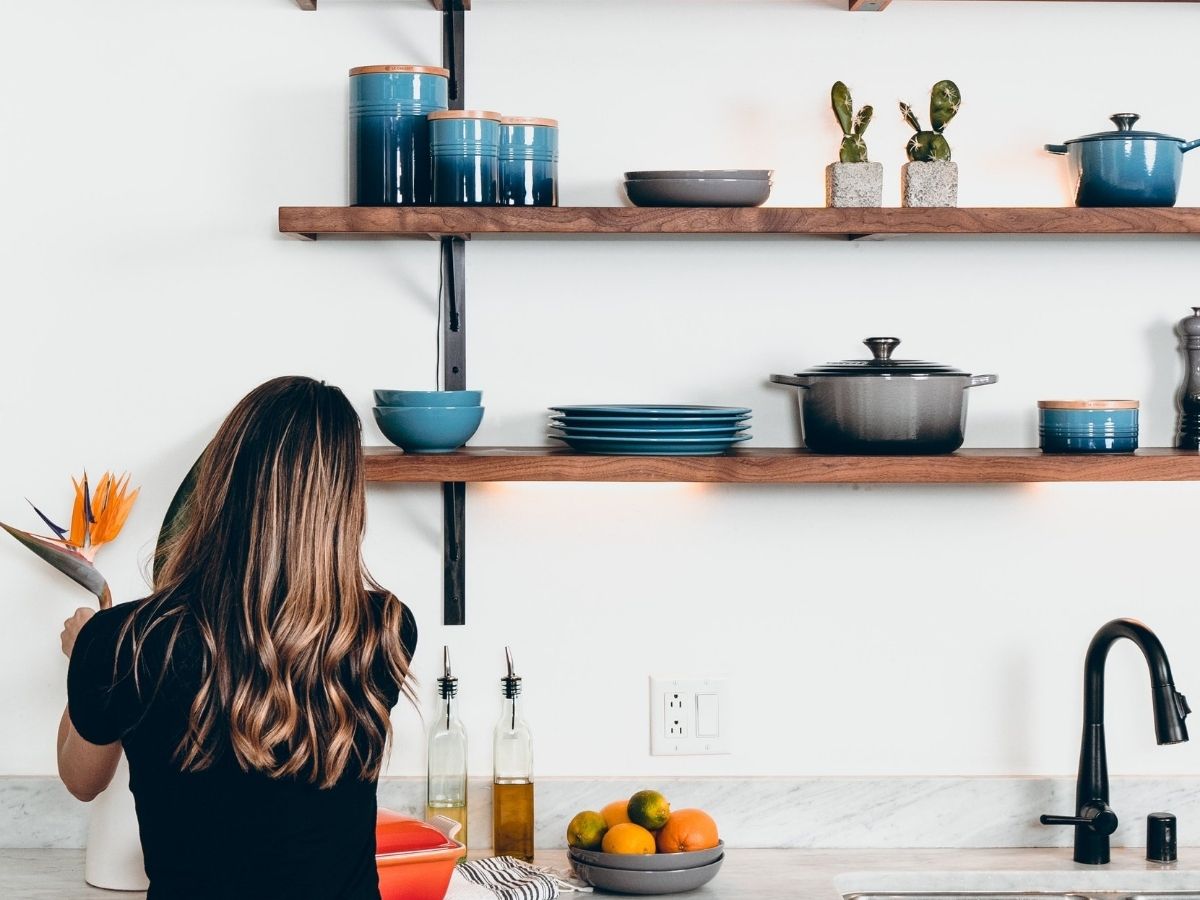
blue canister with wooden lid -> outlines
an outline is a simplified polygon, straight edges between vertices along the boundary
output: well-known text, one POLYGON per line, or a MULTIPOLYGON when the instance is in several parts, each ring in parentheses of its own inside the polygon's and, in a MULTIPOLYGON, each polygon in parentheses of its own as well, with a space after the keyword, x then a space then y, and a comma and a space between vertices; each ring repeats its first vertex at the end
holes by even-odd
POLYGON ((557 206, 558 158, 558 123, 555 119, 526 117, 504 117, 501 122, 501 135, 499 157, 500 179, 500 204, 508 206, 557 206))
POLYGON ((496 112, 476 110, 446 110, 429 113, 430 144, 433 166, 433 202, 437 205, 496 205, 499 198, 499 149, 502 116, 496 112))
POLYGON ((448 107, 448 70, 439 67, 406 65, 376 65, 350 69, 350 204, 357 206, 428 205, 431 198, 431 169, 428 114, 448 107))

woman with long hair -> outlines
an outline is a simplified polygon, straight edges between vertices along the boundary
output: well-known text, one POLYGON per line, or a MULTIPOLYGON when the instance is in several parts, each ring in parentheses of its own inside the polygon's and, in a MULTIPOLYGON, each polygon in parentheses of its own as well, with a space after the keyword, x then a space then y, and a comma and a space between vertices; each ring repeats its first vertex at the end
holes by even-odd
POLYGON ((378 900, 374 854, 377 781, 391 735, 389 712, 403 693, 412 698, 408 674, 417 628, 408 609, 371 579, 360 556, 365 523, 365 483, 359 419, 341 390, 304 377, 282 377, 255 388, 228 415, 201 460, 193 492, 160 556, 151 596, 98 613, 82 608, 66 623, 61 642, 70 659, 67 706, 59 729, 59 774, 72 795, 89 801, 109 784, 123 748, 128 760, 152 900, 284 900, 378 900))

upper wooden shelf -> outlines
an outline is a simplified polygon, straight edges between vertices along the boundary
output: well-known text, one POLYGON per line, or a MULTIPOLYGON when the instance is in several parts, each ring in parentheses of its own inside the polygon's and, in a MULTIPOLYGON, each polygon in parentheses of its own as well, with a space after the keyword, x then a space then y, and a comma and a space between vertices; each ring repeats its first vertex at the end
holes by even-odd
POLYGON ((1200 452, 1150 448, 1133 454, 1044 454, 1036 449, 969 449, 946 455, 900 456, 849 456, 818 454, 796 449, 748 449, 721 456, 663 457, 587 455, 543 447, 503 448, 469 448, 447 455, 406 454, 391 447, 367 447, 367 480, 375 482, 487 482, 502 481, 782 483, 979 483, 1200 481, 1200 452))
MULTIPOLYGON (((879 12, 891 5, 892 0, 847 0, 848 11, 879 12)), ((296 0, 297 5, 303 10, 315 10, 317 6, 317 0, 296 0)), ((1200 2, 1200 0, 1127 0, 1127 2, 1200 2)), ((444 0, 429 0, 430 6, 441 11, 444 7, 444 0)), ((466 10, 471 10, 472 0, 463 0, 462 6, 466 10)), ((1029 2, 1045 2, 1045 0, 1029 0, 1029 2)))
POLYGON ((279 231, 315 240, 320 235, 388 235, 402 237, 433 237, 497 234, 518 235, 751 235, 774 234, 851 237, 915 234, 1072 235, 1200 235, 1200 208, 862 208, 852 209, 773 207, 739 208, 537 207, 280 207, 279 231))

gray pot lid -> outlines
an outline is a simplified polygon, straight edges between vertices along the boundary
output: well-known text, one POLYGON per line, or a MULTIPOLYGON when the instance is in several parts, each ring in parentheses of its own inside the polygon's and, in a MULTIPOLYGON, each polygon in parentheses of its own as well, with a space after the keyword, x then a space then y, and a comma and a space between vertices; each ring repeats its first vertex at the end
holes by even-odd
POLYGON ((1063 143, 1068 144, 1082 142, 1105 140, 1121 140, 1138 139, 1172 141, 1184 144, 1184 139, 1155 132, 1133 130, 1133 126, 1140 117, 1137 113, 1119 113, 1109 117, 1117 126, 1117 130, 1096 133, 1068 140, 1063 143))
POLYGON ((939 363, 915 360, 892 359, 891 354, 901 341, 896 337, 869 337, 862 342, 872 351, 874 359, 845 360, 816 366, 796 374, 822 376, 886 376, 893 377, 916 376, 969 376, 966 372, 951 366, 939 363))

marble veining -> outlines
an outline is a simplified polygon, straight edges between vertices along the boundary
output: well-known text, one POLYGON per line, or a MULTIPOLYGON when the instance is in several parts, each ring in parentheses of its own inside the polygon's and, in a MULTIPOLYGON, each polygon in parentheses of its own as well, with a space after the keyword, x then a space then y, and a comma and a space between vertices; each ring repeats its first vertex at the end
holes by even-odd
MULTIPOLYGON (((1181 848, 1181 862, 1169 868, 1148 865, 1136 850, 1116 850, 1111 864, 1100 868, 1072 864, 1069 852, 1054 849, 909 850, 894 852, 871 850, 729 850, 717 879, 690 896, 702 900, 841 900, 843 893, 856 890, 953 889, 1037 891, 1041 890, 1140 891, 1200 890, 1200 848, 1181 848)), ((99 900, 114 894, 90 888, 83 883, 83 853, 78 850, 0 850, 0 897, 13 900, 99 900)), ((551 850, 539 852, 536 863, 563 871, 567 864, 563 851, 551 850)), ((119 897, 140 900, 142 893, 123 893, 119 897)))
MULTIPOLYGON (((1073 808, 1074 778, 676 778, 649 776, 641 778, 544 778, 536 781, 536 846, 549 849, 563 847, 566 824, 579 809, 595 809, 650 785, 663 791, 677 807, 703 807, 715 816, 728 846, 746 848, 904 848, 1063 847, 1071 844, 1071 829, 1040 826, 1036 818, 1043 812, 1070 813, 1073 808)), ((0 848, 79 848, 85 840, 86 806, 72 799, 54 777, 0 777, 0 848)), ((1112 804, 1121 821, 1113 846, 1143 847, 1146 813, 1167 810, 1179 816, 1185 841, 1191 823, 1200 822, 1200 776, 1114 777, 1111 790, 1112 804)), ((418 777, 384 777, 379 784, 379 805, 420 816, 424 808, 424 780, 418 777)), ((490 780, 473 778, 469 790, 471 847, 487 848, 491 835, 490 780)))

